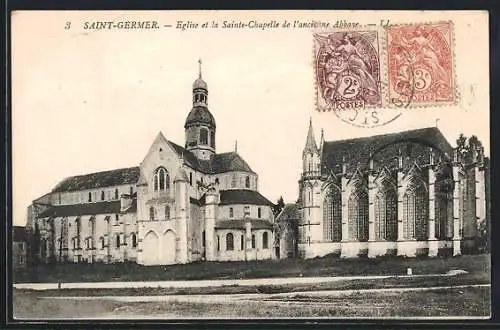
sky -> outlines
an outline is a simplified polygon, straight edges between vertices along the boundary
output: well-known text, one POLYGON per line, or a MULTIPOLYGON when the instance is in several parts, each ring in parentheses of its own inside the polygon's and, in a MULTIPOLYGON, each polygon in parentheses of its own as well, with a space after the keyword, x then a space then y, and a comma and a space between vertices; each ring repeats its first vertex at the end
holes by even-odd
POLYGON ((326 141, 381 134, 437 125, 453 147, 459 134, 478 135, 489 155, 489 97, 487 15, 479 13, 418 13, 330 12, 205 12, 15 12, 12 18, 12 119, 13 223, 22 226, 26 220, 26 208, 32 200, 50 191, 58 182, 69 176, 139 165, 159 132, 180 145, 184 144, 184 121, 191 108, 191 86, 198 74, 198 59, 202 59, 203 77, 209 88, 208 106, 217 123, 217 152, 232 151, 237 140, 238 152, 259 175, 259 191, 274 203, 282 195, 286 202, 296 201, 302 162, 301 157, 311 117, 317 141, 323 127, 326 141), (182 30, 174 28, 178 20, 196 22, 232 20, 239 21, 302 20, 378 22, 387 16, 396 22, 453 20, 455 29, 454 47, 457 88, 461 101, 454 106, 405 109, 402 115, 393 122, 374 128, 360 128, 342 122, 333 113, 316 113, 313 61, 312 34, 310 29, 236 29, 182 30), (92 31, 83 29, 84 23, 98 21, 154 20, 174 27, 154 30, 106 30, 92 31), (63 28, 69 20, 72 26, 68 31, 63 28), (475 47, 469 47, 471 38, 475 39, 475 47))

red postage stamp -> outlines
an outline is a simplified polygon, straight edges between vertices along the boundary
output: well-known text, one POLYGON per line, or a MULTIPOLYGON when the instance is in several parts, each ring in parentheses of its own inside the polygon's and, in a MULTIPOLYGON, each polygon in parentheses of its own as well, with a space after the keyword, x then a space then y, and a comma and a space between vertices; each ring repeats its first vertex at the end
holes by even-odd
POLYGON ((382 97, 380 79, 380 64, 378 31, 345 31, 341 32, 315 33, 315 62, 317 97, 318 106, 324 110, 347 110, 381 105, 382 97))
POLYGON ((451 22, 416 24, 400 26, 392 26, 387 28, 387 49, 389 97, 391 104, 408 102, 408 106, 437 105, 455 102, 457 97, 455 90, 455 78, 452 47, 453 41, 453 27, 451 22))

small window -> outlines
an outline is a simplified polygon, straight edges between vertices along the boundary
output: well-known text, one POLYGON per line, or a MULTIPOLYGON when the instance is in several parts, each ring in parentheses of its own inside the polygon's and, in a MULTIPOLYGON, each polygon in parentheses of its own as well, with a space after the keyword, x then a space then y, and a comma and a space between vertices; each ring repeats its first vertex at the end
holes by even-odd
POLYGON ((116 238, 116 248, 119 248, 121 244, 120 239, 120 235, 117 235, 116 238))
POLYGON ((248 176, 246 176, 245 182, 245 186, 246 188, 250 188, 250 177, 248 176))
POLYGON ((215 149, 215 131, 211 130, 210 135, 210 146, 215 149))
POLYGON ((215 180, 215 184, 217 184, 218 186, 219 182, 219 178, 216 177, 215 180))
POLYGON ((92 194, 90 191, 88 194, 88 202, 92 202, 92 194))
POLYGON ((244 236, 245 235, 241 235, 240 242, 241 250, 244 250, 245 241, 244 236))
POLYGON ((149 216, 151 221, 154 221, 155 219, 155 211, 154 207, 150 207, 149 212, 149 216))
POLYGON ((234 240, 233 235, 232 233, 228 233, 226 236, 226 249, 227 251, 231 251, 234 250, 234 240))
POLYGON ((171 206, 167 205, 165 207, 165 220, 170 220, 170 207, 171 206))
POLYGON ((199 140, 201 145, 208 145, 208 130, 205 128, 201 128, 200 131, 200 135, 199 140))
POLYGON ((249 206, 245 206, 244 209, 244 216, 250 216, 250 210, 249 206))
POLYGON ((101 249, 104 249, 105 247, 105 241, 104 237, 100 237, 101 247, 101 249))
POLYGON ((202 247, 205 247, 206 241, 206 235, 204 230, 202 233, 202 247))
POLYGON ((229 217, 232 218, 234 217, 234 212, 233 207, 230 207, 229 210, 229 217))
POLYGON ((132 233, 132 247, 135 248, 137 247, 137 238, 135 233, 132 233))
POLYGON ((221 237, 217 236, 217 251, 220 251, 220 238, 221 237))
POLYGON ((133 187, 131 186, 129 190, 130 196, 134 195, 133 194, 133 187))
POLYGON ((193 175, 191 171, 189 177, 190 186, 192 186, 193 179, 193 175))
POLYGON ((268 249, 268 234, 269 233, 265 232, 263 234, 263 249, 268 249))
POLYGON ((262 214, 261 209, 259 206, 257 210, 258 212, 258 218, 261 218, 262 214))
POLYGON ((119 193, 118 189, 115 189, 115 199, 118 199, 119 197, 119 193))
POLYGON ((101 200, 105 200, 105 192, 103 191, 101 191, 101 200))
POLYGON ((256 244, 255 235, 256 234, 252 234, 252 249, 255 249, 256 244))

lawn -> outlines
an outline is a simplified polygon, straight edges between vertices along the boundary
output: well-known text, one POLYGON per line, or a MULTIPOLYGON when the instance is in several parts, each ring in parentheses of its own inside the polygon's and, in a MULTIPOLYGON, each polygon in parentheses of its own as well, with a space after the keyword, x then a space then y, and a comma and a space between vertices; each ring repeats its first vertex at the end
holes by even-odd
POLYGON ((369 259, 340 259, 331 256, 307 260, 295 259, 241 262, 200 262, 182 265, 160 266, 144 266, 133 263, 109 264, 60 264, 32 266, 23 270, 16 271, 13 275, 14 283, 41 282, 87 282, 110 281, 140 281, 222 279, 241 279, 276 277, 370 275, 405 275, 408 267, 412 268, 413 274, 441 274, 453 269, 463 269, 470 273, 483 273, 490 274, 490 254, 481 255, 467 255, 450 258, 417 258, 389 257, 369 259))
POLYGON ((278 301, 237 301, 229 303, 166 302, 116 302, 109 300, 99 300, 83 301, 67 299, 60 300, 52 299, 40 299, 37 292, 17 292, 14 296, 14 317, 27 319, 96 318, 128 319, 135 318, 165 319, 186 318, 275 318, 298 317, 302 318, 317 317, 340 318, 363 317, 434 317, 451 316, 486 317, 490 316, 490 299, 491 289, 487 287, 461 288, 419 292, 379 293, 354 293, 339 297, 317 297, 298 294, 278 301))

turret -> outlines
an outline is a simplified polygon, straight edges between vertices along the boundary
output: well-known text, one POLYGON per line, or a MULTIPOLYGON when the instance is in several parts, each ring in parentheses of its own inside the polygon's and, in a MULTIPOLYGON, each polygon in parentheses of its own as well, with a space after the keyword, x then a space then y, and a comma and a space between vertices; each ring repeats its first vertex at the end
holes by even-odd
POLYGON ((200 159, 208 160, 215 154, 216 150, 215 140, 216 126, 215 119, 208 109, 208 90, 207 83, 202 79, 201 64, 201 60, 199 60, 199 76, 194 82, 192 87, 193 99, 193 107, 186 119, 185 126, 185 147, 196 155, 200 159))
POLYGON ((303 158, 303 172, 304 178, 312 177, 316 177, 320 175, 320 152, 317 146, 316 141, 314 135, 312 124, 312 120, 310 120, 310 123, 307 136, 302 158, 303 158))

